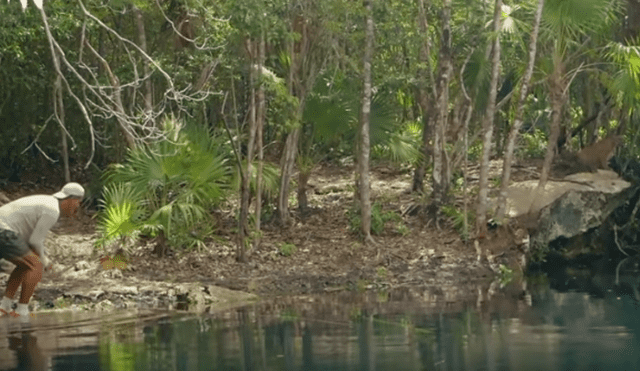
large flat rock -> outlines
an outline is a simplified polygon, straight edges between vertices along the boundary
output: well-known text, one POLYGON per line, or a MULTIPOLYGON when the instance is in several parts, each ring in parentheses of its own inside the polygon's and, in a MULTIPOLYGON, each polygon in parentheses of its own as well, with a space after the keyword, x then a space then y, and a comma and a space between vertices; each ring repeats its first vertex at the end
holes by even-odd
POLYGON ((538 184, 538 180, 531 180, 515 183, 508 189, 506 210, 508 217, 516 217, 525 214, 531 209, 532 212, 537 212, 549 205, 563 195, 570 191, 583 192, 594 192, 604 194, 616 194, 621 192, 630 187, 630 183, 620 178, 615 172, 608 170, 598 170, 598 173, 579 173, 568 176, 561 181, 549 180, 543 192, 536 194, 536 188, 538 184))

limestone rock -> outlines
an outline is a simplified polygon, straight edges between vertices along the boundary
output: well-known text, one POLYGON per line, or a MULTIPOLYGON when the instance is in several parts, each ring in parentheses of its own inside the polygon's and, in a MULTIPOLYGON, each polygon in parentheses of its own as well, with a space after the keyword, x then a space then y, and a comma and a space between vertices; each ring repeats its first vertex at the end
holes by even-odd
MULTIPOLYGON (((531 237, 532 246, 547 245, 551 242, 561 237, 568 239, 584 233, 593 228, 599 227, 615 209, 625 204, 631 195, 636 191, 636 187, 631 187, 626 181, 627 186, 623 188, 612 185, 608 188, 596 188, 592 190, 569 190, 559 198, 541 210, 538 219, 538 227, 531 237)), ((616 182, 625 182, 621 180, 616 182)))
POLYGON ((515 183, 508 188, 507 199, 507 215, 510 217, 517 217, 527 213, 530 209, 534 213, 549 205, 565 194, 570 191, 583 192, 592 192, 604 194, 617 194, 630 187, 630 183, 618 177, 615 172, 608 170, 598 170, 598 173, 579 173, 568 176, 561 180, 556 181, 549 180, 543 192, 536 195, 536 188, 539 180, 531 180, 515 183))

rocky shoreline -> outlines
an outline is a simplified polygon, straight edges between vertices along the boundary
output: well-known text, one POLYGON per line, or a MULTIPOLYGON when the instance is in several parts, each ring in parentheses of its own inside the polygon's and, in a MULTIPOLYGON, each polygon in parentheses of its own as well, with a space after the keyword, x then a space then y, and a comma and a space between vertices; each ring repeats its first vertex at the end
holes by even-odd
MULTIPOLYGON (((211 306, 221 308, 240 305, 256 301, 259 297, 254 294, 196 282, 171 282, 141 278, 133 274, 132 267, 126 267, 105 269, 104 265, 100 263, 99 255, 93 246, 94 235, 85 233, 69 234, 52 232, 46 242, 50 257, 55 263, 50 271, 45 272, 30 303, 30 309, 35 313, 42 311, 80 310, 103 311, 118 309, 186 309, 202 311, 211 306)), ((14 264, 2 260, 0 264, 0 286, 5 287, 14 264)))

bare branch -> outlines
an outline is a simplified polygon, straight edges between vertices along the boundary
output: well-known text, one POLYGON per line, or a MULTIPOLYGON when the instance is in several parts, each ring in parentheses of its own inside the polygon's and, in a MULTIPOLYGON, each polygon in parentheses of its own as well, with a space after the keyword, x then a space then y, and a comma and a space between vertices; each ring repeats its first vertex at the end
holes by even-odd
MULTIPOLYGON (((161 13, 166 21, 170 24, 173 30, 180 38, 189 42, 193 44, 196 49, 201 50, 206 50, 210 51, 222 48, 224 45, 217 46, 213 47, 206 47, 207 41, 208 41, 206 37, 204 41, 199 47, 196 43, 196 40, 190 38, 186 36, 177 29, 174 22, 166 15, 161 5, 158 0, 156 0, 156 4, 161 13)), ((230 17, 226 19, 218 18, 214 20, 221 22, 229 22, 230 17)), ((190 13, 188 16, 191 17, 190 13)))
MULTIPOLYGON (((60 70, 60 60, 54 49, 60 49, 53 37, 51 33, 46 14, 41 6, 40 11, 51 52, 55 70, 64 82, 68 92, 75 100, 82 112, 84 117, 88 124, 91 138, 91 149, 90 156, 85 166, 85 170, 89 166, 95 153, 95 148, 94 131, 92 122, 85 107, 82 102, 72 91, 68 82, 60 70)), ((63 59, 66 63, 66 58, 64 58, 64 54, 62 54, 63 59)))

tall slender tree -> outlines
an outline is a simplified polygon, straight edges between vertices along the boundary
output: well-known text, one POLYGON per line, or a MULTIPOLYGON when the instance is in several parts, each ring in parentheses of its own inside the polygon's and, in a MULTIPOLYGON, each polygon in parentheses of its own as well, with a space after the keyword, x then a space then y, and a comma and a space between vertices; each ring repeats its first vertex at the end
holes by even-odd
POLYGON ((257 166, 256 183, 255 224, 255 228, 256 232, 254 242, 254 248, 257 248, 260 242, 262 195, 262 181, 264 162, 263 134, 266 117, 265 96, 265 89, 263 81, 263 71, 265 60, 265 38, 263 32, 260 37, 258 48, 258 79, 256 113, 256 147, 258 158, 257 166))
POLYGON ((440 207, 445 203, 448 192, 448 185, 446 177, 446 169, 443 163, 445 132, 448 117, 449 105, 449 83, 451 79, 452 67, 451 34, 451 0, 444 0, 441 19, 442 23, 441 42, 439 60, 439 72, 437 80, 437 95, 434 112, 435 119, 433 141, 433 171, 432 176, 433 186, 432 209, 437 213, 440 207))
POLYGON ((504 218, 506 210, 506 200, 510 177, 516 140, 523 122, 525 104, 533 71, 535 64, 538 37, 544 4, 544 0, 538 0, 533 27, 529 42, 529 60, 521 83, 520 92, 516 108, 514 120, 510 130, 504 159, 501 186, 496 211, 496 219, 500 221, 504 218))
POLYGON ((478 236, 482 236, 486 234, 486 218, 488 198, 488 180, 489 164, 492 147, 493 135, 494 119, 496 108, 497 87, 500 69, 500 38, 502 7, 502 0, 496 0, 494 6, 494 12, 492 34, 492 68, 489 89, 489 98, 482 126, 483 146, 480 174, 478 200, 476 214, 476 228, 478 236))
POLYGON ((423 192, 423 182, 428 160, 431 156, 432 149, 429 143, 433 131, 431 126, 432 122, 430 119, 430 96, 436 96, 435 91, 432 95, 428 88, 428 81, 432 81, 430 74, 429 64, 430 50, 430 40, 428 34, 428 21, 425 3, 425 0, 417 0, 418 4, 418 27, 422 41, 420 44, 419 61, 420 65, 417 72, 418 83, 417 96, 418 102, 421 110, 423 127, 422 138, 422 155, 418 164, 415 170, 412 188, 414 192, 423 192))
MULTIPOLYGON (((153 116, 152 113, 153 108, 152 87, 151 79, 147 78, 150 74, 149 62, 143 59, 143 75, 144 80, 143 89, 144 87, 143 97, 145 117, 145 121, 151 121, 153 116)), ((134 5, 133 6, 133 11, 135 15, 135 19, 138 36, 138 43, 140 48, 144 53, 148 53, 146 31, 144 21, 144 16, 142 10, 134 5)))
POLYGON ((296 38, 291 38, 288 44, 289 68, 287 82, 290 94, 298 99, 298 107, 295 115, 297 122, 295 127, 289 132, 285 141, 285 145, 281 159, 281 174, 277 205, 278 217, 282 225, 287 225, 289 220, 289 187, 296 160, 301 132, 300 122, 304 111, 307 96, 313 88, 321 63, 317 54, 321 49, 320 32, 309 32, 310 25, 318 21, 317 19, 309 19, 311 8, 319 6, 310 0, 299 0, 291 3, 290 18, 290 33, 300 36, 296 38))
POLYGON ((358 142, 358 180, 362 226, 362 232, 366 242, 373 242, 371 235, 371 211, 370 188, 369 160, 370 154, 370 139, 369 134, 371 107, 372 89, 371 65, 374 46, 374 37, 373 0, 364 0, 365 14, 365 43, 363 63, 363 92, 358 142))
POLYGON ((250 188, 251 180, 253 176, 253 160, 255 151, 255 147, 257 124, 256 112, 257 94, 256 85, 258 73, 255 62, 258 58, 257 46, 258 42, 248 37, 245 42, 249 63, 249 82, 250 88, 249 92, 248 133, 248 138, 247 151, 245 163, 242 167, 240 194, 241 201, 240 208, 239 229, 237 251, 237 260, 241 262, 246 262, 247 260, 245 241, 249 232, 248 220, 249 210, 250 188))
POLYGON ((551 106, 551 120, 549 134, 549 140, 539 181, 530 206, 530 210, 536 210, 540 205, 542 198, 540 196, 544 189, 548 180, 552 162, 556 152, 558 139, 565 114, 565 110, 569 95, 569 87, 575 75, 581 70, 579 65, 570 75, 567 71, 567 66, 571 59, 571 51, 575 44, 574 40, 594 29, 598 29, 608 18, 610 1, 590 0, 579 1, 575 0, 546 0, 544 9, 543 22, 546 27, 547 41, 551 48, 551 60, 552 70, 547 79, 547 84, 551 106))

